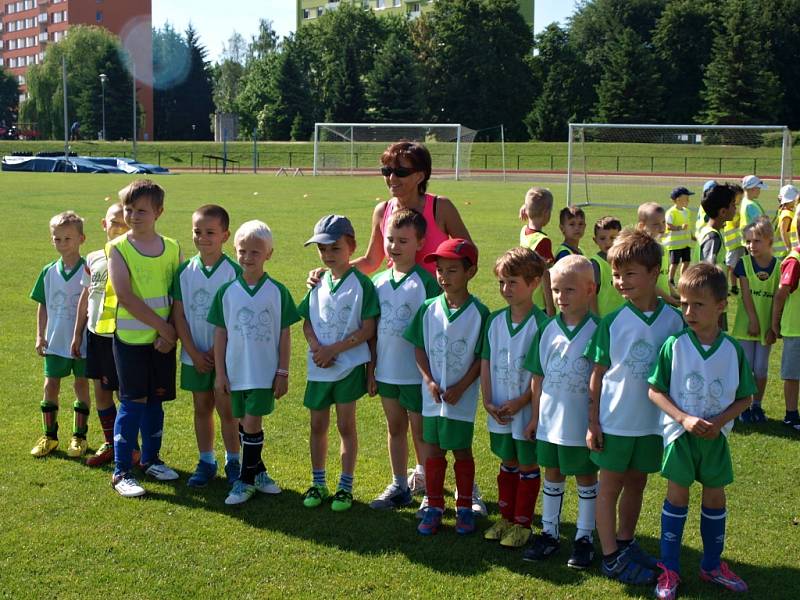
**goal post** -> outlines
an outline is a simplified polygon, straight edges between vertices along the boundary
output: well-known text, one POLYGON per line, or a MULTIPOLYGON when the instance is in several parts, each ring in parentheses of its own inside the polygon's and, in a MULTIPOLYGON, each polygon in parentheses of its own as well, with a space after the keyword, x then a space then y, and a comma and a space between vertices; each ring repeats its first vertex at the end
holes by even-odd
POLYGON ((774 182, 776 190, 793 179, 792 135, 787 126, 751 125, 663 125, 588 123, 570 123, 567 153, 567 204, 585 206, 636 207, 646 201, 664 201, 674 187, 685 186, 694 191, 700 192, 705 181, 711 179, 734 182, 749 174, 756 174, 763 179, 774 182))

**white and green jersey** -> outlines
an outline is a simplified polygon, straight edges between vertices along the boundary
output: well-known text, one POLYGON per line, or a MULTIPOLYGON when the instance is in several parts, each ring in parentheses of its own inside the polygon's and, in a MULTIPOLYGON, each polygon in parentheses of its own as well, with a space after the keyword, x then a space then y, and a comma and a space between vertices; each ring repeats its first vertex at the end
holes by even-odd
MULTIPOLYGON (((463 378, 475 360, 480 356, 484 323, 489 315, 489 310, 472 295, 458 310, 449 308, 444 294, 425 301, 403 336, 416 347, 424 349, 428 358, 432 377, 443 392, 463 378)), ((439 416, 459 421, 474 422, 479 390, 479 378, 477 378, 454 405, 434 401, 426 384, 421 384, 423 402, 422 415, 426 417, 439 416)))
MULTIPOLYGON (((361 328, 364 320, 378 317, 380 313, 379 305, 373 284, 369 278, 352 267, 335 283, 329 271, 324 274, 320 282, 306 294, 298 307, 299 314, 305 319, 310 321, 319 343, 325 346, 341 341, 361 328)), ((370 361, 370 351, 366 341, 339 354, 329 368, 320 368, 314 363, 311 351, 307 352, 307 380, 312 381, 338 381, 344 378, 357 366, 370 361)))
MULTIPOLYGON (((177 269, 172 288, 173 299, 182 302, 184 314, 194 344, 200 352, 205 353, 213 347, 215 326, 208 321, 209 310, 217 292, 223 285, 236 279, 241 273, 241 267, 224 253, 213 266, 205 266, 199 254, 181 264, 177 269)), ((181 360, 184 364, 193 365, 192 360, 185 348, 182 348, 181 360)))
MULTIPOLYGON (((722 331, 712 345, 702 345, 692 329, 687 328, 679 333, 668 338, 661 348, 656 364, 648 382, 656 389, 668 395, 680 410, 690 415, 710 420, 721 413, 737 400, 753 395, 757 390, 751 369, 738 342, 722 331)), ((662 412, 661 417, 665 447, 685 432, 684 427, 667 414, 662 412)), ((721 432, 727 436, 733 426, 733 420, 722 426, 721 432)))
MULTIPOLYGON (((512 323, 510 307, 492 313, 488 318, 483 338, 481 358, 489 361, 492 401, 495 406, 500 406, 520 396, 530 388, 531 373, 524 368, 525 359, 534 338, 541 324, 548 319, 546 314, 535 306, 520 323, 512 323)), ((493 433, 511 434, 514 439, 525 440, 524 429, 530 420, 531 412, 530 402, 512 417, 512 421, 506 425, 501 425, 491 415, 487 415, 488 430, 493 433)))
POLYGON ((377 330, 375 379, 383 383, 398 385, 412 385, 421 383, 421 375, 416 365, 414 346, 402 337, 411 320, 425 300, 439 295, 441 291, 434 278, 426 271, 416 264, 407 274, 396 273, 394 269, 389 269, 374 276, 372 280, 375 286, 380 307, 380 314, 377 330))
POLYGON ((103 248, 90 253, 86 257, 86 261, 81 276, 81 286, 88 289, 88 316, 87 327, 93 334, 105 337, 113 337, 113 334, 97 334, 96 326, 103 309, 106 285, 108 278, 107 257, 103 248))
MULTIPOLYGON (((79 300, 83 290, 80 274, 84 271, 85 260, 81 257, 73 268, 67 273, 61 258, 48 264, 43 268, 38 277, 30 296, 36 302, 45 305, 47 313, 47 324, 45 337, 47 344, 46 353, 72 359, 71 348, 79 300)), ((81 350, 81 358, 86 356, 86 338, 84 335, 81 350)))
POLYGON ((683 318, 677 310, 667 305, 659 298, 656 309, 651 313, 643 313, 629 302, 601 320, 585 355, 592 361, 608 368, 603 378, 600 401, 600 425, 604 433, 634 437, 661 434, 660 411, 648 398, 648 378, 657 359, 659 350, 666 339, 684 328, 683 318))
POLYGON ((225 364, 231 391, 261 389, 271 389, 278 365, 280 336, 283 329, 290 326, 300 318, 291 295, 282 284, 272 279, 265 273, 256 285, 251 286, 240 276, 222 285, 216 293, 209 309, 207 319, 212 326, 226 328, 227 342, 225 364))
POLYGON ((588 312, 584 319, 576 326, 566 326, 560 313, 543 324, 533 341, 524 366, 535 375, 543 377, 539 408, 537 439, 564 446, 584 447, 589 417, 589 380, 593 364, 584 354, 598 327, 598 318, 588 312))

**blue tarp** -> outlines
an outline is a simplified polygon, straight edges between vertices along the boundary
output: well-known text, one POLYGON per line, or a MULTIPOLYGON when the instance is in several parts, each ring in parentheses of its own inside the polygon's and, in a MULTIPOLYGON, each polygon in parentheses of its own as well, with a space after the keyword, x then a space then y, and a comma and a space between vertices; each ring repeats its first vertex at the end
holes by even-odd
POLYGON ((169 170, 156 165, 142 163, 128 158, 71 156, 66 159, 62 156, 54 157, 4 156, 2 162, 2 171, 33 172, 63 172, 86 173, 152 174, 168 174, 169 170))

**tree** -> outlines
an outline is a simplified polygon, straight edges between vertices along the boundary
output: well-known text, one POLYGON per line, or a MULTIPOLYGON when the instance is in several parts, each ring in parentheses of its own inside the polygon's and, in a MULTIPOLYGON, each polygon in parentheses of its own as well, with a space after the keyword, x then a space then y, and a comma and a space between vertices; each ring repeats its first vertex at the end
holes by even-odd
POLYGON ((282 44, 281 51, 276 57, 267 89, 268 101, 260 112, 258 118, 258 131, 263 138, 274 140, 297 140, 308 141, 313 130, 313 114, 311 108, 311 97, 308 81, 304 73, 300 51, 297 44, 290 38, 282 44))
POLYGON ((800 37, 800 0, 759 0, 758 5, 759 24, 753 29, 753 35, 758 39, 770 40, 770 60, 768 68, 778 76, 783 98, 782 106, 779 113, 774 116, 773 121, 787 125, 794 130, 800 129, 800 86, 796 84, 800 79, 800 61, 786 58, 796 56, 800 37))
POLYGON ((243 63, 247 56, 247 48, 243 37, 235 31, 225 46, 222 55, 222 61, 212 67, 213 81, 213 99, 217 111, 229 113, 236 111, 236 102, 245 68, 243 63))
MULTIPOLYGON (((259 34, 254 38, 248 49, 248 56, 236 100, 236 111, 239 116, 239 125, 243 136, 248 136, 253 129, 257 129, 259 124, 259 116, 267 104, 272 101, 270 83, 274 72, 277 54, 277 35, 272 29, 270 21, 262 20, 260 24, 259 34)), ((263 130, 259 135, 264 136, 263 130)))
POLYGON ((0 68, 0 124, 9 127, 17 121, 17 117, 19 98, 19 89, 17 80, 15 76, 0 68))
POLYGON ((167 22, 163 28, 153 30, 154 111, 154 135, 156 139, 166 140, 179 138, 176 127, 182 110, 180 100, 176 95, 179 85, 183 83, 188 75, 191 61, 189 48, 184 37, 167 22))
POLYGON ((412 50, 392 32, 387 39, 376 58, 372 71, 368 74, 365 92, 368 104, 369 120, 377 122, 418 122, 425 113, 425 105, 422 89, 421 75, 412 50))

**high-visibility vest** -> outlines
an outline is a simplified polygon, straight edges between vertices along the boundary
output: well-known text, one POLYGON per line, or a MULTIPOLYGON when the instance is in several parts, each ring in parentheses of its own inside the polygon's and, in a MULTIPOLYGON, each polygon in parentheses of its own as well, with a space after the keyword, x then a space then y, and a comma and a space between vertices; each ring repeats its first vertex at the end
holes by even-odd
MULTIPOLYGON (((797 288, 794 292, 790 293, 785 303, 780 324, 781 329, 780 334, 785 337, 800 337, 800 292, 797 288)), ((796 249, 792 249, 783 262, 792 259, 800 261, 800 254, 796 249)))
POLYGON ((773 223, 773 229, 774 233, 773 242, 773 254, 780 260, 786 257, 789 251, 781 235, 781 224, 786 218, 790 218, 789 236, 792 243, 797 233, 796 226, 796 222, 794 218, 793 210, 781 208, 777 213, 773 223))
POLYGON ((730 252, 738 248, 743 246, 742 227, 740 227, 740 217, 739 212, 730 220, 725 223, 722 230, 722 235, 726 250, 730 252))
MULTIPOLYGON (((700 230, 697 240, 697 244, 694 250, 692 262, 701 262, 701 256, 700 252, 702 244, 710 233, 715 231, 720 234, 720 232, 707 223, 700 230)), ((725 255, 727 248, 723 237, 722 244, 716 258, 716 264, 721 267, 727 273, 725 262, 725 255)))
POLYGON ((668 225, 665 233, 662 237, 662 244, 667 251, 672 250, 679 250, 691 246, 691 236, 688 228, 689 222, 689 215, 688 210, 673 206, 666 212, 672 221, 672 225, 679 226, 685 226, 685 229, 671 230, 668 225))
MULTIPOLYGON (((530 249, 535 252, 537 247, 542 240, 550 238, 546 234, 540 231, 534 231, 531 233, 526 233, 526 229, 524 226, 520 232, 520 245, 530 249)), ((539 285, 534 292, 532 298, 535 305, 543 310, 546 308, 543 291, 543 285, 539 285)))
POLYGON ((598 316, 603 317, 622 306, 625 302, 625 300, 613 285, 613 281, 611 268, 607 260, 598 254, 589 258, 598 265, 600 276, 600 287, 597 294, 598 316))

